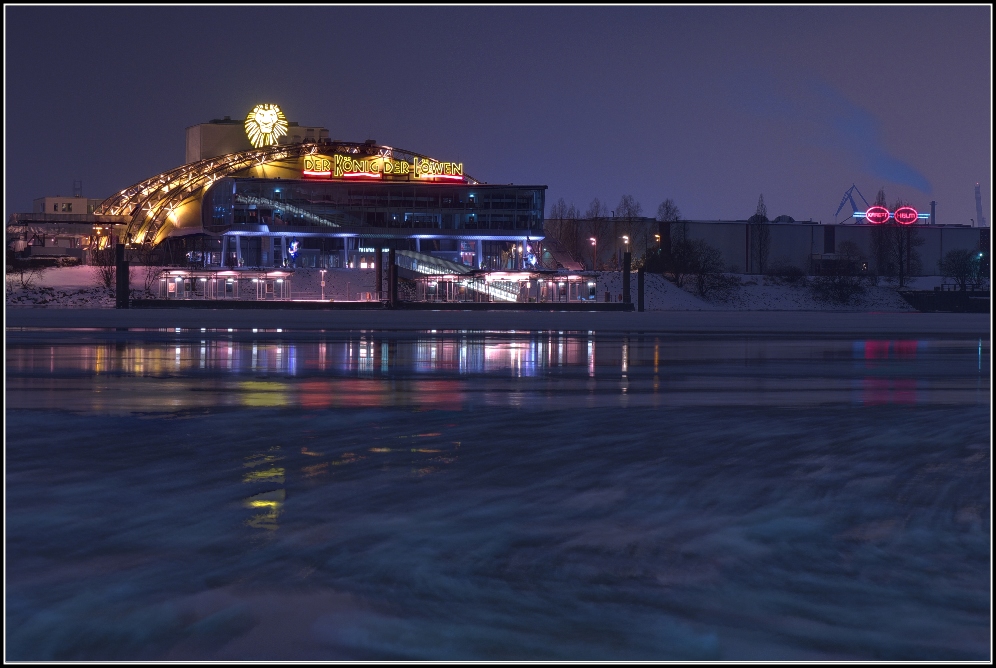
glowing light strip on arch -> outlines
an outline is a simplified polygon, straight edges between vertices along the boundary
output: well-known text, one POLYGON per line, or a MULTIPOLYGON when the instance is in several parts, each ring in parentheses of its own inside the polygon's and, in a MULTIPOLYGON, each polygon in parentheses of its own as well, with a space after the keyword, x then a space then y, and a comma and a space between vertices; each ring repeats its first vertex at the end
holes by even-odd
MULTIPOLYGON (((203 195, 205 191, 219 179, 235 175, 245 170, 275 162, 297 159, 331 149, 357 155, 373 150, 381 157, 407 156, 406 160, 433 160, 425 156, 406 150, 382 146, 373 147, 361 143, 337 142, 333 145, 308 143, 272 146, 210 158, 185 165, 157 175, 133 185, 106 199, 94 209, 94 214, 132 216, 126 231, 126 241, 140 243, 151 241, 158 244, 161 240, 158 236, 171 215, 187 201, 203 195)), ((480 183, 468 175, 463 177, 468 184, 480 183)))

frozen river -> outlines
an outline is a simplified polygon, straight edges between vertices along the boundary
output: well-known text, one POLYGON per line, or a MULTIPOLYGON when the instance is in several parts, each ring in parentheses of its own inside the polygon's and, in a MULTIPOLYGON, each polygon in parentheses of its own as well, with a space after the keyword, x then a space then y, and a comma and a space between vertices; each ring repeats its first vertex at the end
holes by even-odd
POLYGON ((261 659, 928 660, 989 659, 990 424, 990 344, 980 338, 829 338, 699 335, 598 335, 585 331, 286 332, 277 330, 175 328, 140 330, 8 329, 6 358, 7 444, 7 660, 261 659))

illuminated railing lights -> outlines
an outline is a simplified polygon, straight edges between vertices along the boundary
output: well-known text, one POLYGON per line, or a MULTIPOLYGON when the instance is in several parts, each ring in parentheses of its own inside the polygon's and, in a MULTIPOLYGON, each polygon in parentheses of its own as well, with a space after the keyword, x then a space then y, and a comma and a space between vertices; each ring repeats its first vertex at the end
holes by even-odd
POLYGON ((417 178, 424 180, 434 180, 439 179, 459 181, 464 181, 465 177, 457 175, 433 174, 420 174, 417 178))

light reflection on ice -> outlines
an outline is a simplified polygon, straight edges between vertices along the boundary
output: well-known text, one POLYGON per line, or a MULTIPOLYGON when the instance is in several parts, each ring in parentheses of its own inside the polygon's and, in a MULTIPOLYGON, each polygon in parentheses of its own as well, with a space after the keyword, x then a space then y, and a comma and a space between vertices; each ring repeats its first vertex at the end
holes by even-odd
POLYGON ((902 404, 969 403, 988 401, 989 379, 981 374, 979 359, 989 353, 981 341, 893 340, 666 339, 636 336, 618 338, 551 332, 528 334, 423 334, 407 337, 369 331, 357 336, 309 338, 267 338, 266 333, 244 338, 205 333, 175 336, 172 341, 138 339, 35 345, 17 340, 7 342, 8 403, 13 407, 83 408, 122 412, 236 406, 296 406, 318 408, 344 406, 413 406, 460 409, 468 405, 550 407, 725 405, 902 404), (97 376, 105 379, 98 402, 94 385, 97 376))

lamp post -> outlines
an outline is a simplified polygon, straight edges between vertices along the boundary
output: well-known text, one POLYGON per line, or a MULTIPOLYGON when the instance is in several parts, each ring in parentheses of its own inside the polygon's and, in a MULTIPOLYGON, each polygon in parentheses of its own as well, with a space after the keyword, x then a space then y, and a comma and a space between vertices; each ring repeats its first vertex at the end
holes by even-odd
POLYGON ((631 304, 630 289, 631 255, 629 248, 629 235, 622 236, 626 249, 623 254, 622 260, 623 282, 623 302, 627 304, 631 304))
POLYGON ((589 239, 593 249, 593 259, 592 270, 596 270, 596 240, 593 236, 589 239))

